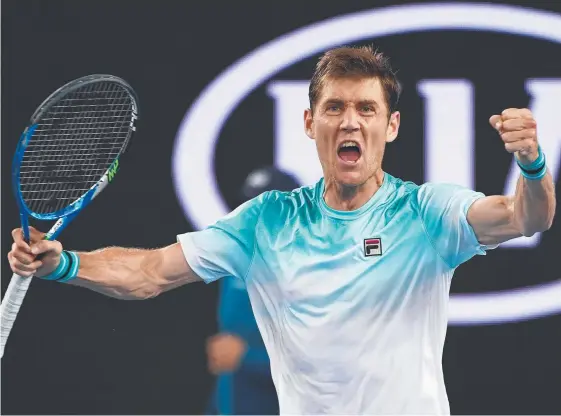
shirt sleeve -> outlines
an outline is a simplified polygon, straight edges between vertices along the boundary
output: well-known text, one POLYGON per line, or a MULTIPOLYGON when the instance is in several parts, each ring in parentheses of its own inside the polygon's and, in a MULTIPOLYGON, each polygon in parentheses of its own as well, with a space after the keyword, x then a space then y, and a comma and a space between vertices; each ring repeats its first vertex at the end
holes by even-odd
POLYGON ((181 246, 186 259, 189 265, 193 270, 206 284, 227 276, 233 276, 244 280, 251 263, 254 251, 256 229, 264 203, 268 194, 265 193, 246 202, 212 225, 203 230, 178 235, 177 239, 181 246))
POLYGON ((467 219, 467 213, 471 205, 478 199, 485 197, 485 195, 457 185, 427 183, 420 186, 417 195, 417 200, 419 211, 425 230, 435 249, 440 256, 450 268, 456 268, 476 255, 484 255, 488 249, 493 249, 497 246, 486 246, 479 243, 474 231, 467 219))

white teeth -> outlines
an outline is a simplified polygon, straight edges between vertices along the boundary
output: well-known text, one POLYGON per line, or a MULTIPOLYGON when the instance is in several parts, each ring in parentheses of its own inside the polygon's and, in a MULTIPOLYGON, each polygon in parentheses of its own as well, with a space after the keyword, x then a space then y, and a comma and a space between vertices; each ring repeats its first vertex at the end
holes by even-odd
POLYGON ((357 142, 348 141, 344 142, 340 147, 342 148, 345 147, 358 147, 357 143, 355 143, 357 142))

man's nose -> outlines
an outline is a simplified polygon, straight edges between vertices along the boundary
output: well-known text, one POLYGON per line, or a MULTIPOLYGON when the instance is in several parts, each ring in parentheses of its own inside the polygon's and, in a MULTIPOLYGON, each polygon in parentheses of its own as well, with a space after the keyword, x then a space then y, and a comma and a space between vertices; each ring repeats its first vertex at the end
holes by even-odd
POLYGON ((359 118, 357 113, 354 108, 350 107, 345 110, 342 120, 340 128, 347 132, 352 132, 358 130, 360 127, 358 120, 359 118))

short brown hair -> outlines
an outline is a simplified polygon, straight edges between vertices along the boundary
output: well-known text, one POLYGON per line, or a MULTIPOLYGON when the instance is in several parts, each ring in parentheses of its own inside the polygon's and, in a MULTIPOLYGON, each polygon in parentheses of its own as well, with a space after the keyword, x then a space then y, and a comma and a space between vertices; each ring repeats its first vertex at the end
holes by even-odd
POLYGON ((396 110, 401 92, 401 87, 395 73, 391 67, 388 57, 369 46, 362 46, 360 47, 341 47, 327 51, 319 60, 317 64, 309 86, 309 95, 310 107, 313 113, 314 106, 319 98, 323 84, 325 79, 330 77, 334 78, 351 77, 371 77, 379 79, 383 88, 389 115, 396 110))

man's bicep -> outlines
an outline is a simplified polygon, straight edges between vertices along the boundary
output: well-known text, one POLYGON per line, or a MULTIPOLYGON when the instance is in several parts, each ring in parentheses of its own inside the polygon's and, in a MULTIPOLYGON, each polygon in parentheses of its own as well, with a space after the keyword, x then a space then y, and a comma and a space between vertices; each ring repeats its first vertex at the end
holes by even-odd
POLYGON ((164 292, 181 286, 190 283, 198 282, 202 280, 193 270, 187 261, 181 246, 178 242, 159 250, 160 252, 160 256, 159 267, 160 271, 158 274, 162 280, 160 286, 164 292))
POLYGON ((479 242, 485 245, 496 245, 521 236, 520 232, 514 221, 514 198, 505 196, 488 196, 477 200, 471 205, 467 213, 467 219, 474 231, 479 242))

